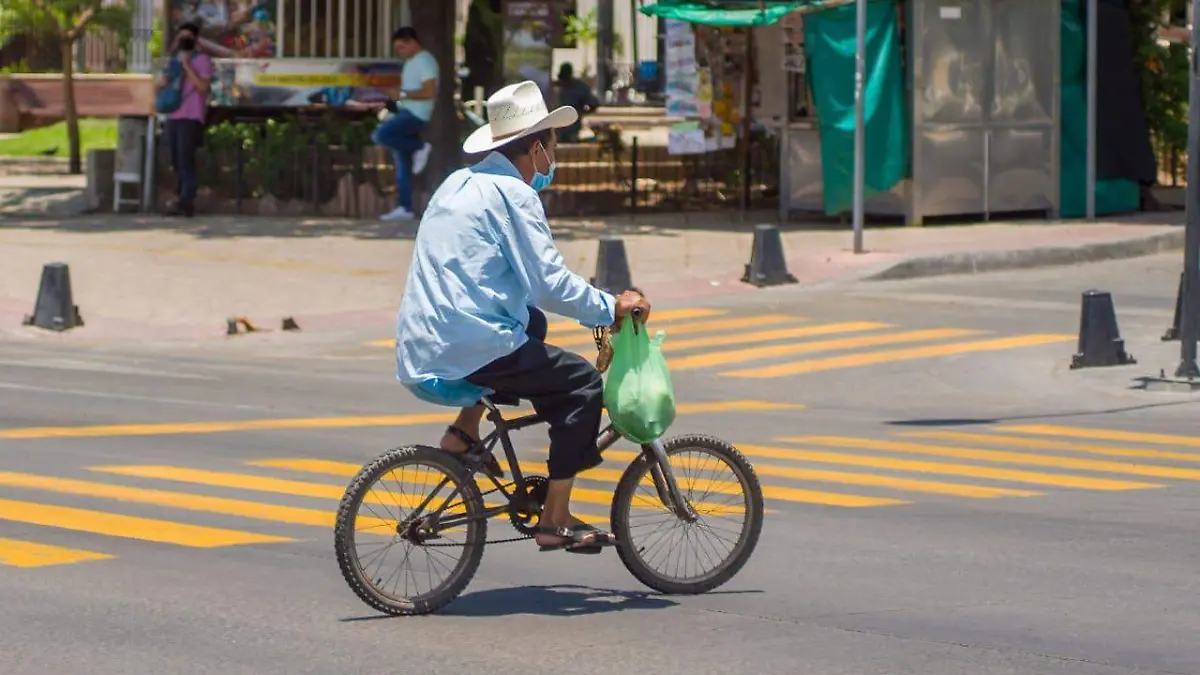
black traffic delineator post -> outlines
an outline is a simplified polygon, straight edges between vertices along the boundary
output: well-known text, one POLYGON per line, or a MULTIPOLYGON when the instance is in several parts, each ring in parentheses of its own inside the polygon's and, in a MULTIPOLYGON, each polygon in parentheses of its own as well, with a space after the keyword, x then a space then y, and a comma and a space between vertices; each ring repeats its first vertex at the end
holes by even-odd
POLYGON ((1119 333, 1112 295, 1106 291, 1090 290, 1083 294, 1078 349, 1071 362, 1071 369, 1132 364, 1137 362, 1125 350, 1124 342, 1119 333))
POLYGON ((1173 322, 1171 326, 1164 334, 1161 338, 1163 342, 1180 340, 1181 335, 1181 325, 1185 278, 1185 274, 1181 273, 1180 281, 1175 306, 1173 322))
POLYGON ((775 225, 761 224, 755 227, 753 244, 750 263, 746 265, 742 281, 760 287, 798 282, 797 278, 788 271, 780 231, 775 225))
POLYGON ((44 265, 39 289, 33 314, 25 317, 23 324, 55 331, 63 331, 85 325, 77 307, 74 303, 68 264, 57 262, 44 265))
POLYGON ((596 275, 590 279, 590 283, 599 288, 613 294, 618 294, 631 288, 633 284, 629 265, 624 244, 620 237, 600 237, 596 269, 596 275))

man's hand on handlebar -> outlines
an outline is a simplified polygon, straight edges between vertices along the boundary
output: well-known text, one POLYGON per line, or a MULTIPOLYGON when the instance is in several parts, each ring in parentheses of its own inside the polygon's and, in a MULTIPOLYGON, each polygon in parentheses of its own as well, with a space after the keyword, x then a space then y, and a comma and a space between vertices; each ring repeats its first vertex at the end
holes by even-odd
POLYGON ((612 327, 613 332, 619 332, 623 317, 632 316, 637 323, 645 323, 650 316, 651 306, 646 297, 636 290, 627 290, 616 297, 616 317, 612 327))

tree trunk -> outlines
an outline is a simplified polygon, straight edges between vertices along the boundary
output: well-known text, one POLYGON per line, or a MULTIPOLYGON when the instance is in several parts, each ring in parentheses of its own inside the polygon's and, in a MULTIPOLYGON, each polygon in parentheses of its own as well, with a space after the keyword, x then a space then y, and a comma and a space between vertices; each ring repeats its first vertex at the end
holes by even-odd
POLYGON ((455 105, 456 82, 455 43, 455 26, 456 2, 415 2, 410 5, 413 26, 417 31, 423 47, 433 55, 439 66, 438 94, 432 119, 422 134, 425 140, 433 146, 427 167, 420 177, 427 192, 431 194, 448 174, 462 166, 461 139, 461 125, 455 105))
POLYGON ((69 173, 74 174, 81 174, 82 170, 79 126, 76 107, 73 77, 74 65, 73 52, 74 42, 63 35, 60 39, 60 44, 63 66, 64 115, 68 133, 69 155, 69 173))

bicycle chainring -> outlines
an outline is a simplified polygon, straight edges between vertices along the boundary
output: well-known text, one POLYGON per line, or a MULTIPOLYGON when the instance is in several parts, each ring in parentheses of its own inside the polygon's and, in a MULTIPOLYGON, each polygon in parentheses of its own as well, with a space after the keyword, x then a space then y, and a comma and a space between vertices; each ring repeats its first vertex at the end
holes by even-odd
MULTIPOLYGON (((534 535, 537 526, 540 521, 540 513, 532 513, 510 508, 510 522, 516 530, 527 537, 534 535)), ((534 502, 540 506, 544 506, 548 487, 548 479, 543 476, 525 476, 527 487, 534 502)))

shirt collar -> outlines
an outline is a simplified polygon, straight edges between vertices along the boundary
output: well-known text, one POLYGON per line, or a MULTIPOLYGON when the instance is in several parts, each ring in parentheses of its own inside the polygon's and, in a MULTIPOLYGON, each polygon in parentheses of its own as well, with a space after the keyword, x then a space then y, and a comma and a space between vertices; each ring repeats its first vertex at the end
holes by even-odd
POLYGON ((505 175, 524 181, 520 173, 509 159, 499 152, 492 151, 483 159, 470 168, 472 171, 478 173, 505 175))

